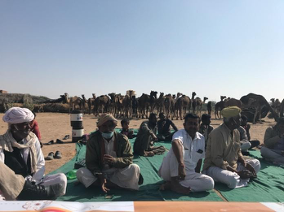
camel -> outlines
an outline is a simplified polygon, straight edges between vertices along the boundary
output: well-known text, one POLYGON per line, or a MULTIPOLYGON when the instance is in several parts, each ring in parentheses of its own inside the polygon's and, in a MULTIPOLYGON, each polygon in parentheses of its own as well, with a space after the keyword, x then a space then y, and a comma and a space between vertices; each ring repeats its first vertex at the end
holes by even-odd
MULTIPOLYGON (((191 101, 189 97, 185 95, 183 95, 177 99, 176 102, 175 106, 176 110, 176 115, 177 115, 176 117, 177 121, 179 117, 181 121, 182 120, 186 113, 188 108, 191 103, 191 101)), ((179 96, 179 92, 178 95, 176 96, 179 96)))
POLYGON ((196 106, 196 111, 198 115, 198 111, 201 117, 202 109, 203 104, 205 104, 207 99, 209 98, 205 97, 204 96, 203 101, 198 97, 195 98, 196 106))
POLYGON ((85 109, 87 105, 87 99, 86 99, 84 94, 82 94, 81 97, 82 97, 80 105, 81 105, 81 108, 84 112, 85 114, 85 109))
POLYGON ((132 102, 132 115, 133 117, 133 113, 137 118, 138 116, 138 110, 137 112, 138 106, 138 98, 137 98, 134 96, 133 95, 131 100, 132 102))
POLYGON ((81 98, 76 96, 72 97, 69 98, 69 97, 68 93, 64 93, 64 96, 65 102, 69 104, 69 112, 70 114, 71 110, 75 110, 76 109, 76 105, 81 111, 81 103, 82 99, 81 98))
POLYGON ((284 99, 283 99, 280 106, 280 117, 283 117, 284 107, 284 99))
POLYGON ((219 117, 219 111, 220 111, 225 107, 225 103, 224 98, 225 100, 226 96, 221 96, 220 99, 221 97, 221 101, 217 102, 215 105, 215 119, 216 119, 218 118, 216 117, 221 118, 221 113, 219 117))
POLYGON ((230 99, 226 99, 225 102, 225 107, 234 106, 238 106, 236 107, 242 108, 242 102, 240 100, 233 98, 228 98, 230 99))
POLYGON ((138 109, 139 113, 138 118, 142 118, 143 119, 145 115, 147 119, 148 117, 148 112, 150 104, 150 95, 144 93, 139 97, 138 102, 138 109))
POLYGON ((198 96, 196 100, 195 98, 196 94, 195 92, 192 92, 191 104, 192 108, 192 113, 195 114, 195 112, 197 105, 197 104, 201 103, 198 101, 202 101, 201 100, 198 96))
POLYGON ((212 103, 210 100, 207 104, 207 110, 209 115, 211 116, 212 107, 212 103))
POLYGON ((157 91, 151 91, 150 94, 150 112, 153 113, 155 108, 157 97, 157 91))
POLYGON ((116 99, 116 94, 114 93, 110 93, 107 95, 111 97, 110 98, 108 106, 108 110, 109 110, 108 112, 114 116, 115 116, 117 111, 116 110, 116 101, 115 103, 116 99))
POLYGON ((80 97, 76 96, 73 97, 70 97, 69 99, 70 103, 69 101, 70 111, 71 109, 73 110, 77 109, 76 108, 77 105, 81 111, 82 106, 81 103, 82 99, 80 97))
POLYGON ((92 112, 96 115, 99 115, 100 111, 102 113, 104 113, 108 111, 108 106, 110 99, 107 95, 102 95, 98 97, 97 97, 94 102, 94 112, 92 112))
POLYGON ((253 119, 252 123, 255 124, 257 120, 259 120, 267 115, 267 114, 269 110, 272 114, 275 120, 276 121, 277 121, 279 117, 278 115, 273 109, 267 101, 263 96, 252 93, 250 93, 247 95, 240 98, 242 99, 240 99, 243 104, 242 108, 244 113, 244 109, 248 109, 252 108, 254 112, 253 115, 253 119))
POLYGON ((93 105, 96 98, 96 96, 93 92, 92 94, 92 98, 89 98, 87 101, 88 106, 89 114, 91 114, 92 108, 93 105))
POLYGON ((173 108, 174 112, 173 113, 173 117, 177 117, 178 116, 177 112, 178 113, 177 101, 183 94, 179 92, 178 91, 177 95, 173 94, 174 105, 173 108))
POLYGON ((196 93, 194 92, 192 92, 192 100, 191 98, 192 106, 192 111, 194 114, 196 110, 197 115, 199 110, 199 114, 201 115, 202 109, 202 105, 205 104, 205 103, 208 98, 206 97, 203 98, 203 102, 201 99, 202 98, 196 97, 195 99, 196 93))
POLYGON ((165 100, 164 93, 162 92, 160 92, 160 96, 159 97, 156 101, 156 106, 158 113, 164 112, 165 108, 164 104, 165 100))
POLYGON ((120 94, 116 94, 115 97, 115 101, 116 115, 117 117, 121 117, 123 114, 123 100, 125 97, 119 93, 120 94))
POLYGON ((128 117, 126 118, 132 117, 133 113, 132 108, 132 99, 133 95, 135 98, 135 91, 131 90, 128 90, 126 93, 126 94, 122 102, 124 117, 128 117))
POLYGON ((174 99, 171 94, 167 94, 165 97, 164 104, 165 115, 166 117, 171 119, 173 118, 174 108, 174 99))

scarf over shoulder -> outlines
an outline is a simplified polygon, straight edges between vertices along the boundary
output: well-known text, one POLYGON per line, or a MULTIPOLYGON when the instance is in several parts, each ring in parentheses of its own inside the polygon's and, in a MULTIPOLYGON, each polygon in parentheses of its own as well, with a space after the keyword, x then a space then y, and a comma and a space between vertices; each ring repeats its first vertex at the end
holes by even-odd
POLYGON ((32 173, 35 173, 37 170, 36 166, 37 164, 37 155, 35 145, 37 138, 35 134, 31 132, 29 134, 25 139, 27 140, 27 143, 25 144, 21 144, 16 141, 13 137, 9 129, 8 131, 4 134, 0 136, 0 149, 3 149, 4 151, 13 152, 13 147, 20 149, 30 148, 31 170, 32 173))

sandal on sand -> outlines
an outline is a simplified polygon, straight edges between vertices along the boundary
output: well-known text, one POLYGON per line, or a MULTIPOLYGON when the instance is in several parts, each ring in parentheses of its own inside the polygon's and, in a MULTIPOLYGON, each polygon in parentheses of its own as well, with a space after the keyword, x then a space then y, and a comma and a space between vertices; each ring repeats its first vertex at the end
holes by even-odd
POLYGON ((46 144, 46 145, 50 145, 54 144, 54 140, 52 140, 47 143, 46 144))
POLYGON ((62 157, 62 155, 60 151, 56 151, 54 158, 57 159, 61 159, 62 157))
POLYGON ((54 153, 52 152, 51 151, 45 159, 46 160, 53 160, 54 158, 54 153))
POLYGON ((68 135, 64 135, 66 136, 62 139, 65 140, 66 140, 70 138, 70 136, 68 135))

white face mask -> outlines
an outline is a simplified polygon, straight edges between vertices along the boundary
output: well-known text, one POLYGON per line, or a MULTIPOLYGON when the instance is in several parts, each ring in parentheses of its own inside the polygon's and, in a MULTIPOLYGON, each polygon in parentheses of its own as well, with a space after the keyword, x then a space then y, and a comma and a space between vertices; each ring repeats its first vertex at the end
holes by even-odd
POLYGON ((103 133, 102 131, 102 134, 103 138, 108 139, 112 138, 112 137, 114 133, 114 132, 103 133))

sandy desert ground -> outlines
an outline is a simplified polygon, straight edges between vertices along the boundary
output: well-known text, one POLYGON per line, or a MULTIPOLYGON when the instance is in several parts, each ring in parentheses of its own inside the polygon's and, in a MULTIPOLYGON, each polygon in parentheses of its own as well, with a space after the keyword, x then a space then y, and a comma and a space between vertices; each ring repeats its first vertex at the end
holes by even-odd
MULTIPOLYGON (((56 141, 56 139, 63 139, 65 135, 70 135, 70 139, 66 140, 63 144, 43 145, 43 148, 42 148, 44 156, 47 156, 49 152, 53 152, 60 151, 62 154, 62 159, 55 159, 50 161, 46 161, 46 174, 58 168, 67 162, 75 156, 75 143, 71 142, 72 129, 70 123, 70 115, 61 113, 38 113, 36 119, 38 121, 40 130, 42 137, 42 143, 44 144, 52 140, 56 141)), ((274 119, 269 119, 266 117, 261 123, 251 124, 251 139, 257 139, 263 142, 264 133, 267 127, 275 124, 274 119)), ((92 115, 84 115, 83 122, 85 133, 89 133, 96 129, 96 125, 97 119, 92 115)), ((130 122, 130 128, 139 128, 141 122, 146 119, 132 119, 130 122)), ((6 132, 7 128, 7 124, 2 121, 3 113, 0 116, 1 119, 0 124, 0 133, 2 134, 6 132)), ((183 128, 183 120, 173 120, 179 130, 183 128)), ((212 124, 215 129, 223 120, 218 120, 212 119, 212 124)), ((120 121, 117 127, 120 128, 120 121)))

